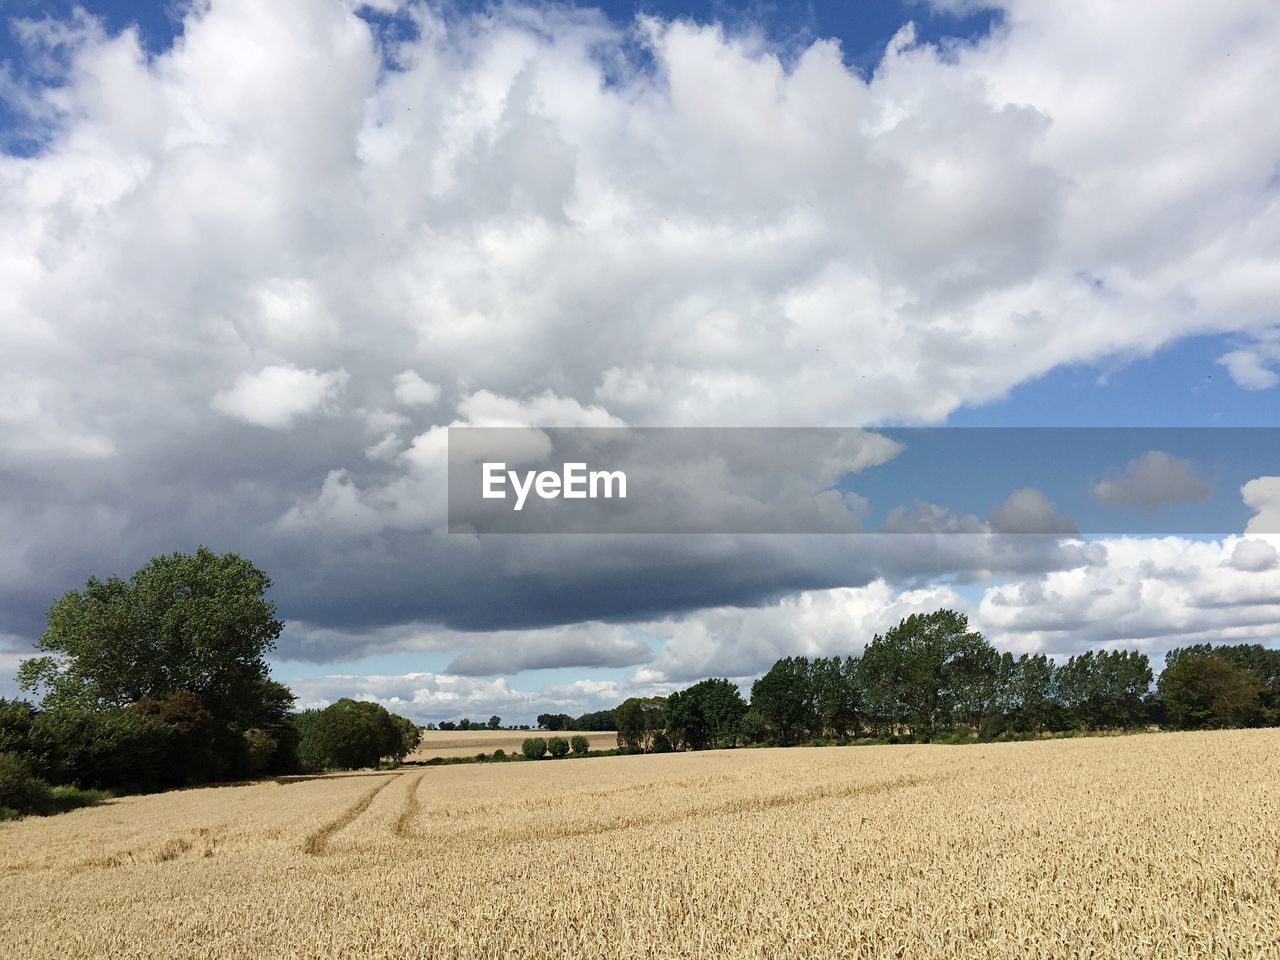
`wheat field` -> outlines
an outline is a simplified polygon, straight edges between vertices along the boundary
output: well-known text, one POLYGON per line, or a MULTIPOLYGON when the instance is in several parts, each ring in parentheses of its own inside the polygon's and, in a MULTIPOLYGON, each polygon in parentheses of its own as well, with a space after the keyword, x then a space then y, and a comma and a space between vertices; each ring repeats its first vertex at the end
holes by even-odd
POLYGON ((574 736, 585 736, 592 750, 607 750, 617 747, 617 737, 615 732, 591 732, 579 733, 575 731, 551 732, 540 730, 527 731, 509 730, 483 730, 449 731, 428 730, 423 733, 418 749, 407 758, 413 761, 423 761, 436 757, 473 757, 479 753, 491 754, 499 748, 509 753, 520 753, 522 742, 529 737, 544 737, 560 736, 567 740, 574 736))
POLYGON ((966 746, 902 746, 742 751, 422 768, 195 790, 126 799, 52 818, 0 824, 0 956, 18 958, 588 958, 1248 958, 1280 955, 1280 731, 1239 731, 966 746))

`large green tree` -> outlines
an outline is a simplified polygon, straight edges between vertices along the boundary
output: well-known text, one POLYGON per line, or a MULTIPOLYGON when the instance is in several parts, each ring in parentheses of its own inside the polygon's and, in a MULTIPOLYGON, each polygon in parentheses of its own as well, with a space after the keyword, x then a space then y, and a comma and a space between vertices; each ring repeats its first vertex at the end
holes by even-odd
POLYGON ((1215 654, 1178 656, 1162 673, 1159 682, 1159 690, 1169 726, 1186 729, 1217 728, 1252 725, 1259 722, 1263 710, 1261 685, 1253 674, 1215 654))
POLYGON ((751 694, 751 707, 764 721, 778 742, 783 745, 794 744, 812 732, 817 725, 817 704, 810 662, 805 657, 788 657, 776 661, 769 671, 753 683, 751 694))
POLYGON ((666 733, 675 745, 697 750, 722 746, 735 747, 739 736, 738 724, 748 708, 736 685, 726 679, 707 679, 697 683, 688 689, 671 694, 667 699, 665 707, 666 733))
POLYGON ((71 707, 98 709, 123 706, 148 699, 163 700, 186 690, 195 695, 219 724, 259 725, 264 710, 271 714, 280 699, 278 685, 270 686, 266 658, 284 626, 265 594, 271 582, 267 575, 245 559, 233 553, 217 554, 202 546, 193 554, 172 553, 152 560, 128 578, 90 579, 82 590, 71 590, 55 602, 48 615, 47 628, 36 646, 48 655, 26 660, 18 672, 24 689, 45 691, 45 708, 71 707))
POLYGON ((616 708, 617 742, 620 749, 630 752, 649 752, 653 750, 658 737, 662 734, 665 726, 665 697, 638 698, 632 696, 616 708))
POLYGON ((897 734, 906 726, 912 734, 925 734, 958 724, 977 725, 985 713, 994 707, 1001 658, 980 633, 970 630, 966 616, 953 610, 941 610, 926 614, 913 614, 882 635, 876 635, 867 647, 858 666, 858 676, 868 704, 881 728, 897 734))

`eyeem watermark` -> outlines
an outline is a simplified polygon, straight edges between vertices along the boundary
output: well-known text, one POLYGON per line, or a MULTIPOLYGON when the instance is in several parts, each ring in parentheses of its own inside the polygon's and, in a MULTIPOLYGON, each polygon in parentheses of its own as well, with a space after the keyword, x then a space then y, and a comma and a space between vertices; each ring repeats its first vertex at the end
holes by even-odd
POLYGON ((514 495, 514 511, 521 511, 531 490, 542 500, 567 499, 625 499, 627 495, 626 474, 622 470, 606 471, 588 471, 586 462, 563 463, 561 473, 550 470, 521 472, 507 469, 506 462, 486 462, 482 464, 482 498, 487 499, 508 499, 508 483, 514 495))

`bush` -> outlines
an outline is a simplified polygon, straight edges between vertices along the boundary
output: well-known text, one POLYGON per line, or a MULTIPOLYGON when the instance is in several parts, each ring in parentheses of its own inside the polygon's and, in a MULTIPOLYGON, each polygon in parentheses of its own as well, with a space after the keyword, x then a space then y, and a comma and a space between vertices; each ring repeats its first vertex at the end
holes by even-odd
POLYGON ((493 758, 496 761, 505 761, 507 757, 506 751, 500 748, 494 751, 493 758))
POLYGON ((243 735, 246 763, 249 773, 259 773, 267 769, 274 757, 278 746, 277 741, 260 728, 252 728, 245 731, 243 735))
POLYGON ((43 711, 37 714, 32 731, 33 739, 47 745, 43 767, 35 772, 55 783, 68 783, 85 788, 105 788, 127 792, 152 790, 184 783, 195 765, 182 752, 184 739, 178 728, 155 716, 143 714, 131 708, 116 708, 93 712, 70 709, 43 711))
POLYGON ((542 758, 546 753, 548 748, 547 739, 540 737, 529 737, 523 741, 521 749, 522 754, 529 760, 537 760, 542 758))
POLYGON ((29 766, 13 753, 0 753, 0 808, 6 808, 22 815, 31 813, 46 814, 54 811, 52 792, 48 784, 33 775, 29 766))
POLYGON ((567 755, 571 749, 569 743, 565 738, 558 736, 553 736, 547 740, 547 747, 549 752, 553 758, 561 758, 567 755))
POLYGON ((82 807, 95 805, 104 801, 112 796, 108 791, 98 790, 87 790, 67 785, 53 787, 51 792, 53 811, 59 813, 82 807))
POLYGON ((589 753, 589 740, 584 736, 580 735, 576 735, 572 737, 570 742, 572 751, 575 755, 584 756, 589 753))

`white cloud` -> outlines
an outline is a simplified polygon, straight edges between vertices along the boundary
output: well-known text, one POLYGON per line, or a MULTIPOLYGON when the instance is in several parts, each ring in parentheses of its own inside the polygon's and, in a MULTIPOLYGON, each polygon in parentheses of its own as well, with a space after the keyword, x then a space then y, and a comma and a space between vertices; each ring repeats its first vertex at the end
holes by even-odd
POLYGON ((1231 378, 1242 388, 1253 391, 1270 389, 1280 383, 1280 375, 1272 366, 1280 362, 1280 327, 1272 327, 1254 334, 1252 344, 1246 349, 1233 350, 1218 359, 1226 367, 1231 378))
POLYGON ((996 643, 1016 651, 1040 651, 1064 655, 1099 646, 1120 646, 1147 651, 1156 657, 1171 647, 1200 642, 1263 641, 1280 639, 1280 585, 1270 568, 1253 569, 1232 563, 1240 544, 1247 542, 1235 537, 1205 542, 1172 537, 1163 539, 1111 538, 1099 542, 1105 550, 1105 562, 994 586, 985 592, 975 617, 996 643))
POLYGON ((397 403, 408 406, 432 406, 440 400, 441 388, 437 385, 426 381, 414 371, 406 370, 396 375, 394 382, 394 393, 397 403))
POLYGON ((1243 485, 1241 491, 1245 504, 1257 513, 1250 519, 1246 527, 1246 533, 1255 534, 1280 533, 1280 477, 1259 477, 1243 485))
POLYGON ((1251 572, 1262 572, 1276 567, 1280 553, 1272 544, 1262 540, 1251 539, 1237 541, 1227 562, 1235 570, 1251 572))
POLYGON ((1140 506, 1148 510, 1156 510, 1162 506, 1178 503, 1205 501, 1212 495, 1212 486, 1199 477, 1193 462, 1158 451, 1151 451, 1126 463, 1120 474, 1113 479, 1098 482, 1092 485, 1093 496, 1098 502, 1108 506, 1140 506))
POLYGON ((440 673, 420 672, 393 676, 365 676, 337 675, 293 680, 290 685, 299 695, 298 708, 322 708, 342 697, 372 700, 397 713, 408 716, 421 723, 460 718, 484 719, 496 713, 508 722, 532 722, 536 715, 546 712, 565 712, 574 715, 615 706, 628 696, 650 692, 647 688, 607 681, 583 681, 531 691, 513 688, 505 677, 485 679, 440 673))
POLYGON ((322 410, 330 404, 346 384, 349 376, 344 369, 322 372, 312 369, 303 370, 292 366, 272 365, 255 372, 242 374, 229 389, 215 395, 212 406, 218 411, 257 426, 275 429, 289 429, 298 419, 322 410))
POLYGON ((1247 390, 1264 390, 1276 386, 1280 381, 1280 375, 1266 365, 1267 361, 1258 351, 1238 350, 1227 353, 1220 358, 1220 362, 1227 367, 1228 373, 1238 385, 1247 390))

